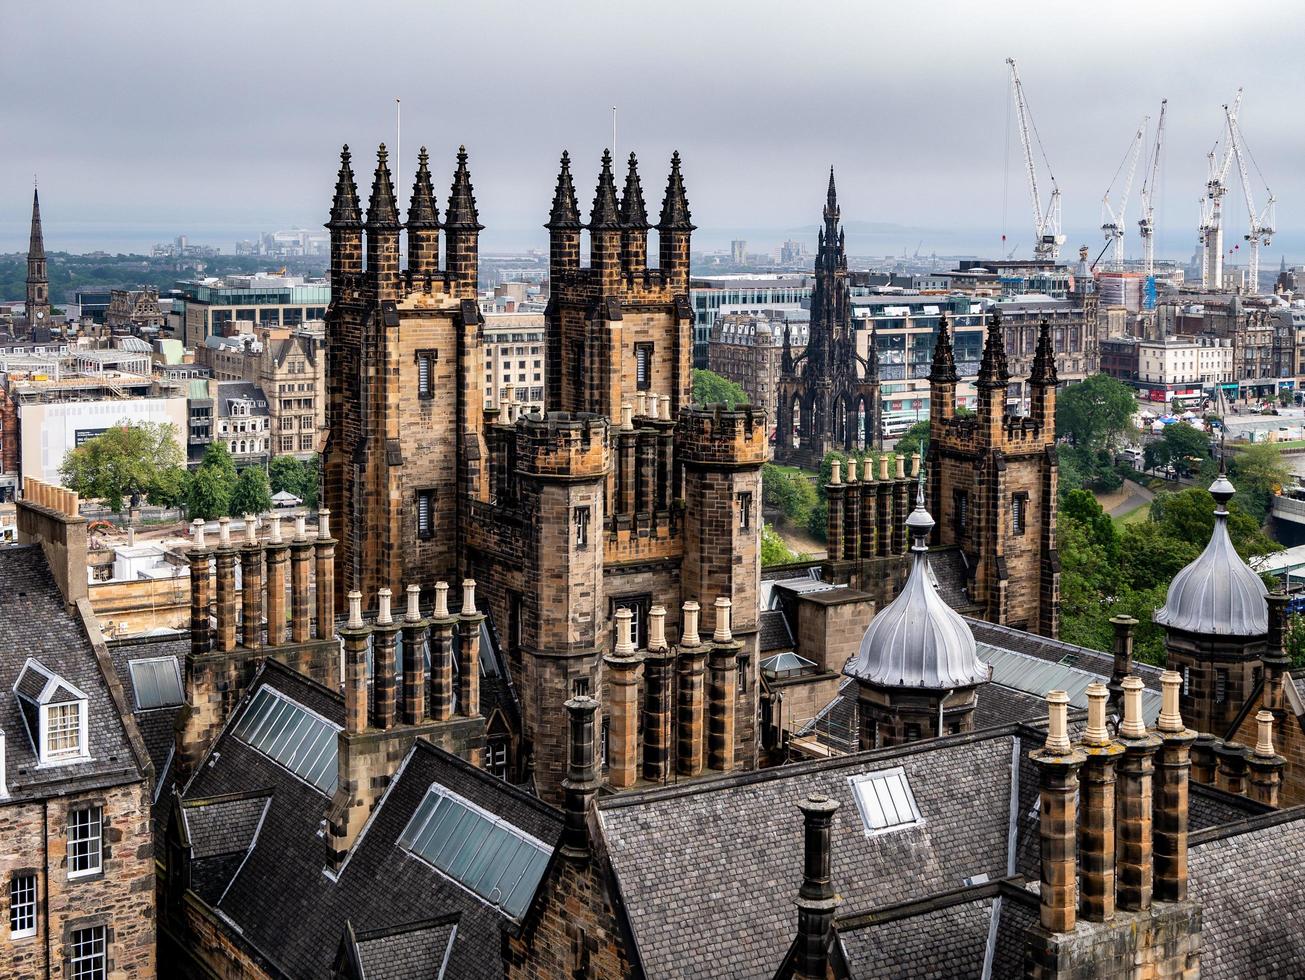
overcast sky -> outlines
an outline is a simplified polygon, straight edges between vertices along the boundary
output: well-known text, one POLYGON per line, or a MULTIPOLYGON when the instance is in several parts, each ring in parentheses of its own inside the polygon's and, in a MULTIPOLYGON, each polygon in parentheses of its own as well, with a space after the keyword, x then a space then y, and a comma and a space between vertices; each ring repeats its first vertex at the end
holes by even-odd
MULTIPOLYGON (((4 148, 0 155, 0 251, 25 248, 32 176, 39 175, 49 248, 78 251, 160 240, 181 233, 220 244, 285 226, 318 226, 326 218, 340 143, 352 144, 365 195, 377 141, 394 142, 394 98, 403 102, 402 199, 406 205, 418 145, 429 146, 441 196, 445 198, 457 145, 467 144, 488 251, 540 244, 561 150, 570 149, 586 215, 601 152, 611 139, 610 105, 619 105, 619 151, 637 151, 651 209, 660 203, 670 151, 681 150, 692 209, 704 247, 741 234, 765 248, 790 235, 813 236, 830 163, 837 168, 843 213, 854 244, 865 252, 995 250, 1004 226, 1011 246, 1032 247, 1030 203, 1013 121, 1006 56, 1016 57, 1039 132, 1062 190, 1068 253, 1081 242, 1100 248, 1100 202, 1142 118, 1170 99, 1156 216, 1165 253, 1191 253, 1209 149, 1222 130, 1222 105, 1243 85, 1242 133, 1279 202, 1279 236, 1267 258, 1305 259, 1305 57, 1305 5, 1298 3, 977 3, 563 2, 269 2, 265 0, 5 3, 0 8, 4 148)), ((1229 231, 1240 237, 1247 219, 1240 189, 1231 194, 1229 231)), ((1139 166, 1128 216, 1131 255, 1143 168, 1139 166)), ((1263 204, 1265 182, 1252 170, 1253 189, 1263 204)))

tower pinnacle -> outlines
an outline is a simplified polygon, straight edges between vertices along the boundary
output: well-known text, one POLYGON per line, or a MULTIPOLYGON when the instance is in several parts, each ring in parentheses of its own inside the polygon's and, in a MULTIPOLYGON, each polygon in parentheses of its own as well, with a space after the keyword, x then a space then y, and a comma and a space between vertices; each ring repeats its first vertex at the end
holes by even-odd
POLYGON ((26 316, 30 329, 38 326, 45 327, 49 325, 50 311, 47 269, 39 202, 39 191, 34 187, 30 238, 27 262, 26 299, 26 316))
POLYGON ((617 230, 621 224, 618 214, 611 153, 604 149, 600 174, 590 218, 589 227, 591 232, 617 230))
POLYGON ((559 173, 549 221, 545 227, 555 230, 570 229, 580 229, 581 223, 577 200, 570 168, 569 153, 563 150, 559 173))

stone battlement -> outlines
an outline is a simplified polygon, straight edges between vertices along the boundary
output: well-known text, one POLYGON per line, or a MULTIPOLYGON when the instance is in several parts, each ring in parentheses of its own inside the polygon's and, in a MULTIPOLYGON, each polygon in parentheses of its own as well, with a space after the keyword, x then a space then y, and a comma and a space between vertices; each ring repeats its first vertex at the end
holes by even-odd
POLYGON ((607 471, 609 464, 609 422, 605 417, 587 413, 552 412, 545 415, 534 414, 517 419, 516 465, 519 471, 538 476, 598 477, 607 471))
POLYGON ((681 458, 686 465, 758 466, 769 458, 765 410, 757 406, 743 405, 731 410, 721 405, 701 406, 694 405, 681 410, 677 424, 677 437, 681 458))

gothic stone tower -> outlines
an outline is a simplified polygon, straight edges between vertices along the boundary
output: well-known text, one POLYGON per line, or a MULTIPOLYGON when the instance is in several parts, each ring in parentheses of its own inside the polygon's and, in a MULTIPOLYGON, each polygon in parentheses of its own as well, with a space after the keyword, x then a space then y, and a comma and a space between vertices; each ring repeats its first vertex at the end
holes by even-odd
POLYGON ((478 219, 464 148, 459 150, 445 222, 439 223, 426 151, 421 149, 408 215, 409 269, 399 270, 400 222, 384 145, 380 146, 365 223, 361 214, 348 148, 343 150, 330 221, 332 300, 327 316, 329 438, 324 456, 325 498, 339 529, 337 608, 344 608, 344 595, 355 589, 372 601, 380 588, 400 589, 416 583, 426 592, 458 573, 466 510, 483 496, 480 466, 483 450, 481 319, 476 301, 478 219), (445 238, 445 266, 438 267, 440 230, 445 238))
POLYGON ((968 561, 970 594, 989 621, 1055 637, 1058 631, 1059 567, 1056 551, 1057 463, 1054 432, 1056 373, 1049 324, 1043 320, 1029 382, 1032 412, 1027 418, 1007 414, 1005 401, 1009 378, 999 312, 991 313, 978 379, 979 403, 975 416, 957 417, 955 402, 957 375, 946 318, 941 322, 930 377, 931 399, 930 435, 928 445, 930 496, 939 521, 934 531, 934 543, 959 546, 968 561))
POLYGON ((50 307, 48 277, 39 202, 39 192, 34 189, 29 248, 27 259, 26 302, 26 315, 29 332, 38 327, 50 327, 50 307))
POLYGON ((827 452, 836 449, 878 448, 881 438, 881 404, 879 392, 879 368, 874 336, 870 336, 866 358, 857 353, 848 284, 845 245, 832 167, 816 259, 809 339, 804 353, 793 359, 786 329, 778 390, 776 461, 818 469, 827 452))

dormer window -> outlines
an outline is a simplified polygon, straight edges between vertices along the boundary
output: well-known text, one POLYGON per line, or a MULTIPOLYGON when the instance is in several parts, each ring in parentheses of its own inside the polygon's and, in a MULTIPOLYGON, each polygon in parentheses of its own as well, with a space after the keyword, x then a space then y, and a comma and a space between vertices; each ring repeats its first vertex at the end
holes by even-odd
POLYGON ((18 700, 29 735, 41 765, 54 765, 83 761, 89 758, 87 737, 88 723, 88 697, 69 682, 34 659, 28 658, 13 689, 18 700))

